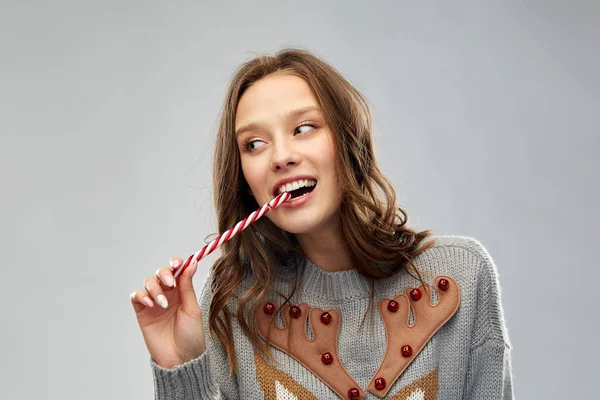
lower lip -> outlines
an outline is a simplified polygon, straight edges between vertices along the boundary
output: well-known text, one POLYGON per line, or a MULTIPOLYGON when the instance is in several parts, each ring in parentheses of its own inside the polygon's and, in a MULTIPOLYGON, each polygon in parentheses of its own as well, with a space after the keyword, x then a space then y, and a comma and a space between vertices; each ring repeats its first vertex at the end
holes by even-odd
POLYGON ((306 203, 312 196, 316 190, 316 185, 314 190, 303 196, 292 200, 290 200, 281 204, 280 207, 287 208, 294 208, 299 207, 306 203))

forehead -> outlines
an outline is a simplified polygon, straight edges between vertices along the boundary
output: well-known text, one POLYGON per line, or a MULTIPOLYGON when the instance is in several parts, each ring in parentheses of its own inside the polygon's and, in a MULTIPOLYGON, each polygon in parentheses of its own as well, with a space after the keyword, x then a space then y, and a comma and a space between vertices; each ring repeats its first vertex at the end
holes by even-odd
POLYGON ((245 91, 238 103, 235 122, 236 128, 242 125, 258 122, 271 120, 285 116, 291 110, 312 106, 318 107, 318 102, 307 82, 303 79, 295 75, 278 73, 269 75, 256 82, 245 91))

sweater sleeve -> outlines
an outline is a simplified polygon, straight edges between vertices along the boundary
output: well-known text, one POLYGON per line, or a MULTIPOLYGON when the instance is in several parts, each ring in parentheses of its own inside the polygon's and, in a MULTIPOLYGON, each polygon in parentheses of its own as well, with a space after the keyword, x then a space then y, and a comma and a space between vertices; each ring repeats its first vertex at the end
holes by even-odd
POLYGON ((480 261, 477 282, 477 309, 474 322, 474 327, 470 349, 469 364, 467 375, 467 398, 482 399, 497 399, 508 400, 513 399, 511 357, 512 348, 509 339, 504 316, 501 297, 501 290, 496 267, 493 259, 481 243, 477 242, 477 252, 481 256, 480 261))
POLYGON ((493 340, 489 340, 476 348, 471 350, 467 380, 467 394, 466 398, 473 399, 496 399, 509 400, 513 399, 511 372, 511 363, 510 348, 507 344, 493 340))
POLYGON ((210 358, 207 351, 200 356, 200 357, 169 369, 158 366, 151 358, 150 363, 153 371, 155 398, 157 400, 181 400, 212 399, 219 400, 224 398, 221 394, 219 387, 212 373, 210 363, 210 358))
POLYGON ((158 366, 153 359, 149 359, 154 379, 154 386, 155 400, 212 400, 239 399, 239 393, 236 375, 230 375, 227 355, 220 343, 213 338, 209 330, 208 318, 211 294, 210 289, 210 276, 203 287, 200 299, 200 306, 202 311, 206 342, 206 351, 197 358, 169 369, 158 366))

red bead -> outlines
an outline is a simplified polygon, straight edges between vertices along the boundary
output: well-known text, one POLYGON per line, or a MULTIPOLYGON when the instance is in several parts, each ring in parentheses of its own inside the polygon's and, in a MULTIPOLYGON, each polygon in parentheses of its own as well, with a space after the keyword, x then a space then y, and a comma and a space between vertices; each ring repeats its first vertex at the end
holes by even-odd
POLYGON ((333 361, 333 356, 330 354, 332 353, 326 352, 328 353, 324 353, 321 357, 321 361, 326 365, 328 365, 332 363, 333 361))
POLYGON ((375 386, 377 390, 383 390, 386 386, 386 382, 384 378, 377 378, 375 381, 375 386))
POLYGON ((292 306, 290 310, 290 313, 291 317, 296 318, 300 317, 301 313, 301 309, 300 308, 296 306, 292 306))
POLYGON ((351 400, 355 400, 360 398, 360 392, 358 388, 352 388, 348 390, 348 398, 351 400))
POLYGON ((447 291, 449 287, 449 281, 445 279, 441 279, 438 284, 439 289, 444 290, 442 291, 447 291))
POLYGON ((411 300, 417 301, 421 298, 422 294, 420 290, 415 288, 410 293, 410 297, 413 299, 411 300))
POLYGON ((388 310, 391 312, 397 312, 399 307, 399 305, 396 301, 392 300, 388 303, 388 310))
POLYGON ((332 318, 332 316, 329 312, 325 312, 321 315, 320 319, 323 324, 327 325, 331 322, 332 318))
POLYGON ((410 357, 412 354, 413 353, 412 348, 410 345, 406 345, 401 348, 402 356, 406 357, 410 357))
POLYGON ((266 303, 263 308, 264 313, 269 315, 273 314, 274 310, 275 310, 275 306, 272 303, 268 302, 270 303, 266 303))

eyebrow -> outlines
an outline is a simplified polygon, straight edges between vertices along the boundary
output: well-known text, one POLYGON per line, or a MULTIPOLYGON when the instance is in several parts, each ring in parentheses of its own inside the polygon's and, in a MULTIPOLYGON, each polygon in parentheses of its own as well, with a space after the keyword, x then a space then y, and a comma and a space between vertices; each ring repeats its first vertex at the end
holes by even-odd
MULTIPOLYGON (((298 109, 289 111, 286 115, 286 118, 289 119, 297 118, 307 113, 314 111, 321 112, 320 108, 316 106, 308 106, 298 109)), ((235 135, 236 137, 247 131, 256 130, 260 128, 260 123, 252 123, 241 127, 236 130, 235 135)))

